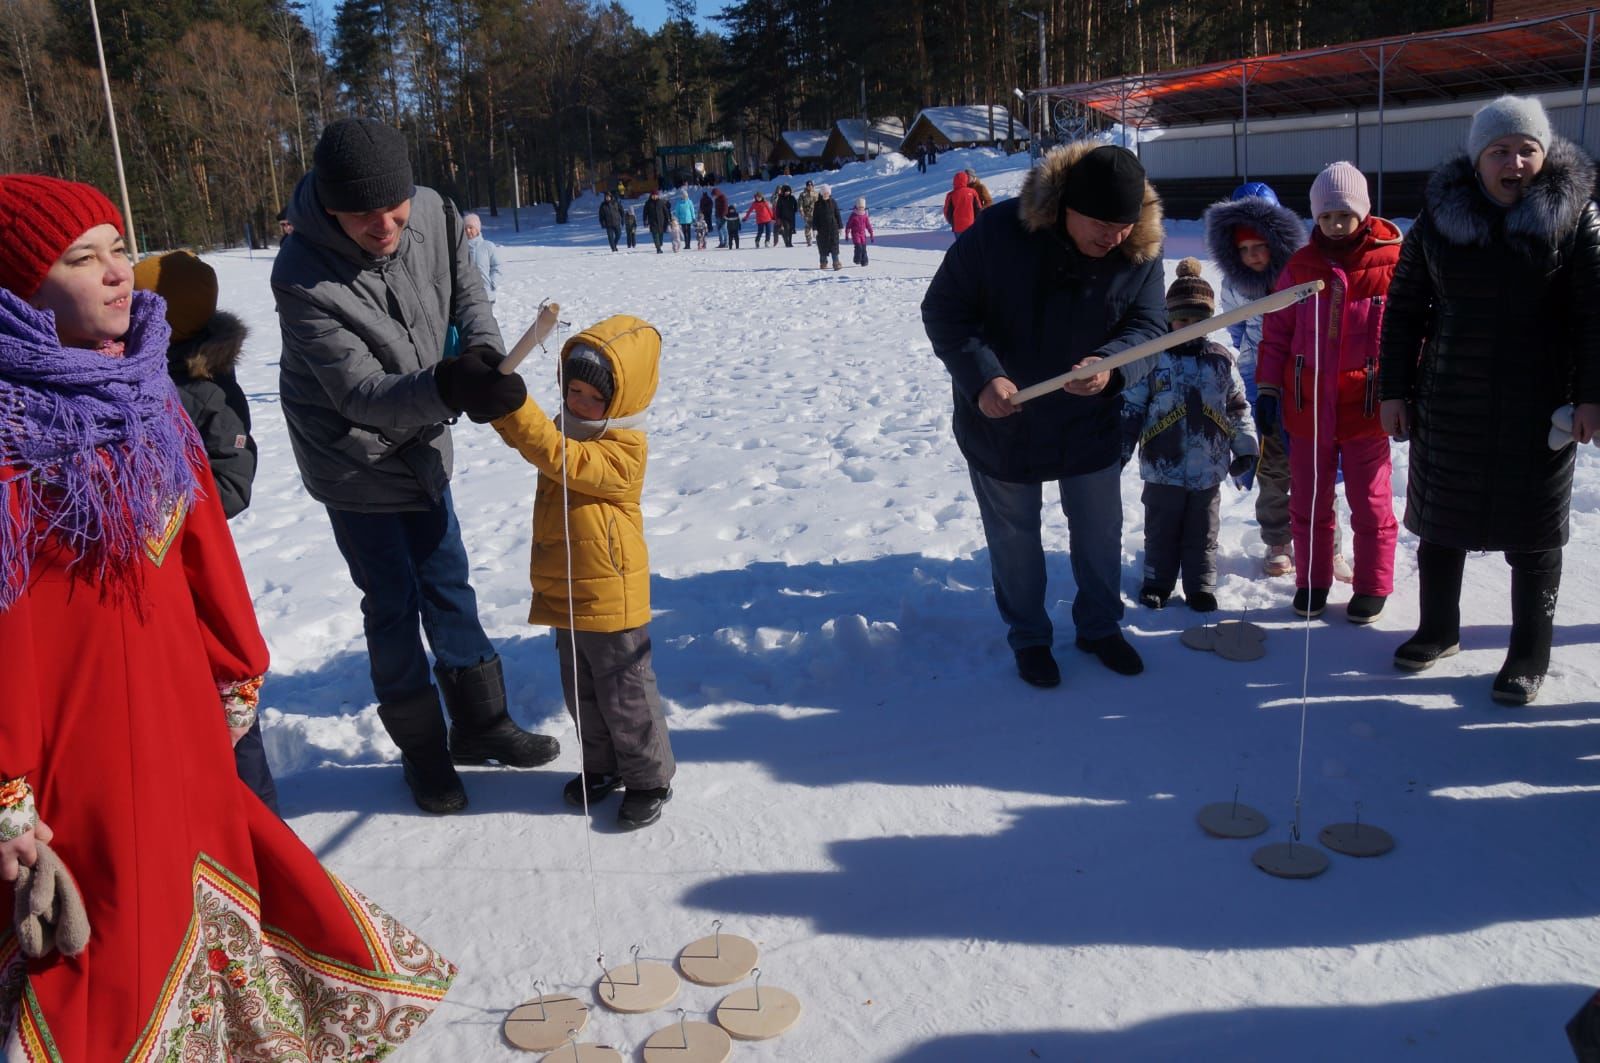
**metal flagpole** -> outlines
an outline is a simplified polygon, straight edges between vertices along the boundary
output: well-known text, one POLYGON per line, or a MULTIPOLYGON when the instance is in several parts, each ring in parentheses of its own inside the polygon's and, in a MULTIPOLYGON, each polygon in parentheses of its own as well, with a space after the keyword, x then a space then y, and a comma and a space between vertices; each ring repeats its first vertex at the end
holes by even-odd
POLYGON ((130 258, 137 263, 139 256, 133 217, 126 179, 102 38, 95 0, 90 0, 89 4, 94 31, 100 70, 105 97, 117 173, 121 195, 126 235, 126 244, 130 258))

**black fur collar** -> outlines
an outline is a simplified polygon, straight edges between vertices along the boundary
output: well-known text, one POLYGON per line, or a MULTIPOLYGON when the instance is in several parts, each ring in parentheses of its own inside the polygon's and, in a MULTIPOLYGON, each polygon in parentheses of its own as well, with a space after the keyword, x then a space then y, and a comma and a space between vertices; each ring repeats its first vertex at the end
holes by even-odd
POLYGON ((1585 206, 1592 200, 1595 187, 1594 163, 1580 146, 1560 136, 1552 137, 1543 169, 1517 204, 1508 209, 1496 205, 1482 189, 1472 162, 1464 153, 1440 166, 1429 178, 1424 200, 1434 226, 1447 242, 1460 246, 1490 247, 1501 225, 1507 238, 1530 249, 1558 245, 1573 232, 1585 206))

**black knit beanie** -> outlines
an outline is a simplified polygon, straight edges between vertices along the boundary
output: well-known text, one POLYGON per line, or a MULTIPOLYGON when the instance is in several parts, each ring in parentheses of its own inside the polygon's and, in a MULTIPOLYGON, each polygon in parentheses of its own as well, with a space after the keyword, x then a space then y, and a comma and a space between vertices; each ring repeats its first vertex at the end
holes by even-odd
POLYGON ((1088 217, 1108 223, 1131 224, 1138 221, 1143 209, 1146 173, 1136 156, 1122 147, 1106 145, 1087 153, 1067 170, 1063 195, 1063 205, 1088 217))
POLYGON ((406 140, 399 132, 372 118, 351 118, 336 121, 325 128, 316 146, 314 156, 314 183, 322 208, 331 211, 361 213, 393 206, 411 198, 416 193, 406 140))
POLYGON ((566 381, 578 380, 588 384, 596 389, 609 407, 615 388, 614 378, 609 361, 605 355, 587 346, 575 344, 565 359, 564 372, 566 381))

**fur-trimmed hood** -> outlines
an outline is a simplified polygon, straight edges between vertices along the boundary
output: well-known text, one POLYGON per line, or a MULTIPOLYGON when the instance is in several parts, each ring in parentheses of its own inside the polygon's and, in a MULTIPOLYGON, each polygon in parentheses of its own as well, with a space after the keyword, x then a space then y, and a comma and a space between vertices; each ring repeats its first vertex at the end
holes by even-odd
MULTIPOLYGON (((1037 167, 1030 171, 1021 189, 1019 212, 1020 221, 1027 231, 1055 233, 1065 238, 1062 228, 1065 208, 1062 202, 1067 173, 1084 156, 1102 145, 1092 141, 1076 141, 1048 152, 1037 167)), ((1164 236, 1161 200, 1151 184, 1146 179, 1141 213, 1128 237, 1118 248, 1118 252, 1135 264, 1142 264, 1160 257, 1164 236)))
POLYGON ((1594 162, 1580 146, 1562 137, 1552 137, 1543 168, 1515 205, 1506 209, 1493 202, 1482 188, 1472 161, 1464 153, 1444 163, 1430 176, 1423 198, 1435 228, 1448 243, 1460 246, 1491 247, 1502 224, 1506 239, 1530 252, 1556 245, 1572 234, 1586 205, 1591 201, 1595 190, 1594 162))
POLYGON ((1203 215, 1205 244, 1209 255, 1230 288, 1251 301, 1270 295, 1275 281, 1295 251, 1307 242, 1307 227, 1293 211, 1264 197, 1253 196, 1235 200, 1222 200, 1209 206, 1203 215), (1259 273, 1246 267, 1239 258, 1233 234, 1239 225, 1245 225, 1260 233, 1269 247, 1270 261, 1267 270, 1259 273))
POLYGON ((173 344, 168 351, 169 371, 180 374, 189 379, 211 379, 220 374, 233 372, 237 368, 248 331, 241 319, 226 311, 217 311, 198 335, 182 343, 173 344))

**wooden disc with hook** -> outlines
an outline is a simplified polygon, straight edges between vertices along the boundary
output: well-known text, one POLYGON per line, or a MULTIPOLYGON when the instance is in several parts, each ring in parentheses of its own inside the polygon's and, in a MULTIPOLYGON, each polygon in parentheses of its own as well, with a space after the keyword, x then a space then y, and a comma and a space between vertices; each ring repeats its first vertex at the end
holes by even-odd
POLYGON ((709 986, 725 986, 741 981, 749 976, 758 961, 759 951, 753 942, 741 936, 719 933, 691 942, 678 955, 678 965, 684 976, 693 983, 709 986))
POLYGON ((731 1038, 721 1027, 701 1022, 677 1022, 656 1032, 645 1043, 643 1050, 644 1063, 724 1063, 731 1055, 731 1038))
POLYGON ((1263 871, 1276 877, 1292 879, 1307 879, 1315 877, 1326 871, 1330 863, 1328 857, 1318 849, 1302 843, 1286 842, 1270 844, 1259 849, 1252 855, 1252 862, 1263 871))
POLYGON ((1359 822, 1337 823, 1324 828, 1319 834, 1319 840, 1326 847, 1341 854, 1361 858, 1381 856, 1391 851, 1395 845, 1394 837, 1383 829, 1359 822))
POLYGON ((560 1048, 541 1057, 540 1063, 623 1063, 623 1056, 613 1046, 590 1043, 574 1044, 570 1042, 560 1048))
POLYGON ((503 1022, 503 1033, 508 1043, 521 1050, 535 1052, 547 1052, 567 1043, 572 1032, 584 1030, 588 1020, 588 1006, 570 995, 555 994, 538 997, 515 1008, 503 1022))
POLYGON ((727 996, 718 1004, 715 1015, 717 1023, 733 1037, 742 1040, 764 1040, 776 1037, 790 1029, 799 1018, 801 1007, 797 997, 785 990, 771 987, 755 987, 737 991, 727 996))
POLYGON ((1256 661, 1265 655, 1266 631, 1255 624, 1243 621, 1225 620, 1216 624, 1214 650, 1220 656, 1229 661, 1256 661))
POLYGON ((633 1014, 656 1010, 672 1002, 677 996, 681 983, 676 973, 666 965, 644 961, 630 961, 608 971, 595 987, 596 997, 605 1007, 618 1012, 633 1014))
POLYGON ((1266 816, 1259 811, 1236 801, 1207 804, 1197 813, 1197 822, 1207 833, 1215 837, 1235 839, 1254 837, 1266 831, 1268 824, 1266 816))

